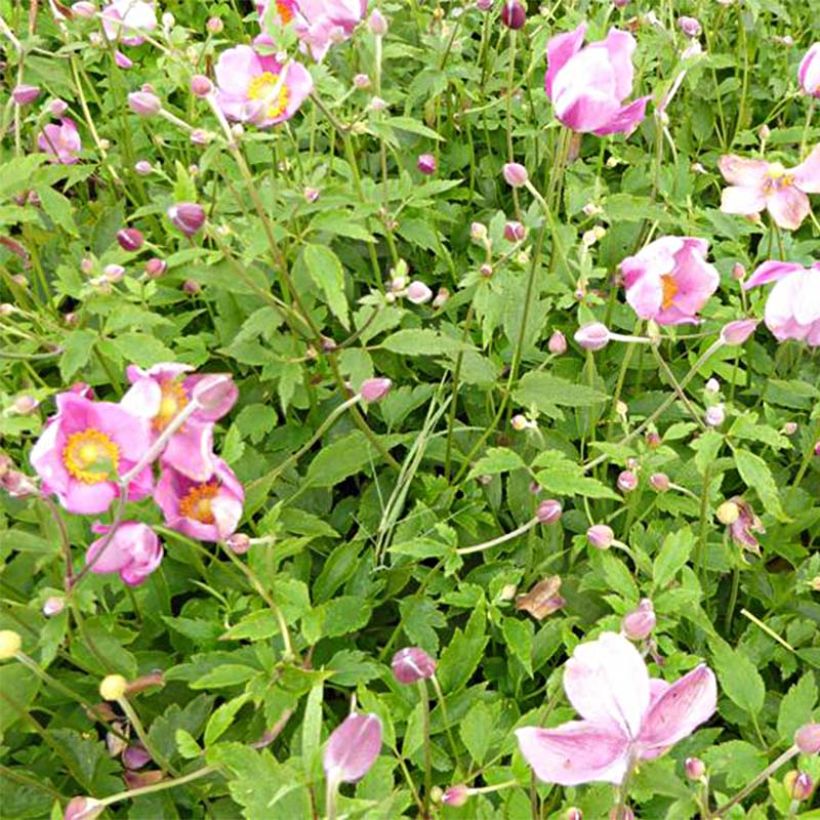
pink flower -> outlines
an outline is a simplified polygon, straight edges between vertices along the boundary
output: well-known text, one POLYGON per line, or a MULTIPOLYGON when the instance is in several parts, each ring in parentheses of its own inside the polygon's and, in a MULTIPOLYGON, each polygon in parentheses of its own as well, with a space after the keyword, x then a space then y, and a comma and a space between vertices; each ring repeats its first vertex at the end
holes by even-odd
POLYGON ((634 256, 628 257, 621 263, 620 269, 623 274, 627 301, 641 319, 652 319, 662 326, 698 322, 697 313, 716 290, 720 280, 717 270, 705 260, 708 249, 708 241, 689 237, 675 237, 667 236, 651 242, 634 256))
POLYGON ((798 70, 798 80, 801 87, 806 94, 820 98, 820 41, 812 45, 806 53, 800 63, 798 70))
MULTIPOLYGON (((132 386, 122 399, 121 405, 134 415, 146 420, 150 425, 154 441, 171 422, 190 402, 197 388, 211 378, 212 374, 190 375, 192 368, 186 365, 171 363, 162 363, 145 370, 133 365, 127 367, 126 374, 132 386)), ((213 409, 197 409, 171 437, 162 454, 162 461, 193 481, 206 482, 213 475, 217 459, 212 452, 214 422, 229 412, 238 398, 238 391, 233 382, 228 382, 228 388, 213 409)))
POLYGON ((707 666, 700 665, 672 685, 660 679, 650 678, 641 654, 624 636, 606 631, 598 639, 578 646, 565 666, 564 688, 571 703, 584 719, 548 729, 527 726, 516 731, 522 754, 542 781, 568 786, 599 781, 619 784, 635 761, 657 758, 674 744, 689 735, 715 712, 717 694, 715 676, 707 666))
POLYGON ((195 482, 169 465, 164 466, 154 494, 154 499, 161 509, 168 526, 188 536, 204 541, 219 541, 227 538, 234 533, 241 518, 244 499, 243 487, 223 459, 214 458, 214 474, 206 482, 195 482))
MULTIPOLYGON (((106 511, 119 493, 118 479, 136 465, 150 445, 150 427, 146 421, 130 413, 120 405, 107 402, 94 402, 70 391, 56 396, 58 412, 49 422, 31 451, 30 462, 42 480, 43 492, 55 494, 62 505, 70 512, 80 514, 98 514, 106 511)), ((152 491, 152 476, 150 467, 145 467, 128 487, 128 500, 140 500, 152 491)))
POLYGON ((156 11, 153 2, 146 2, 142 0, 114 0, 104 8, 101 15, 103 27, 106 37, 112 41, 118 41, 127 46, 137 46, 144 42, 143 33, 152 31, 157 27, 156 11))
POLYGON ((721 210, 729 214, 752 215, 757 214, 766 209, 776 224, 780 227, 791 230, 798 229, 811 210, 807 194, 820 192, 820 146, 815 146, 808 158, 796 167, 788 169, 778 162, 770 163, 764 160, 745 159, 734 155, 721 156, 718 165, 723 176, 730 185, 722 191, 721 210))
MULTIPOLYGON (((140 585, 160 564, 163 557, 163 549, 155 532, 147 525, 134 521, 123 521, 107 543, 105 537, 98 539, 92 543, 86 553, 86 564, 91 566, 91 571, 100 574, 117 572, 125 583, 132 586, 140 585)), ((92 525, 92 532, 105 536, 111 529, 108 525, 96 523, 92 525)))
POLYGON ((314 59, 318 61, 322 59, 332 45, 342 42, 351 36, 355 28, 365 15, 367 10, 368 0, 296 0, 295 5, 298 11, 294 24, 294 29, 305 48, 309 49, 314 59))
POLYGON ((396 652, 392 659, 391 668, 397 681, 403 684, 411 684, 421 680, 430 678, 435 674, 436 662, 429 654, 419 647, 406 647, 396 652))
POLYGON ((342 782, 357 782, 369 771, 379 754, 382 741, 382 726, 379 717, 373 713, 365 714, 351 713, 330 735, 323 757, 323 765, 326 776, 331 783, 338 784, 342 782))
POLYGON ((227 118, 238 122, 249 122, 261 128, 266 128, 289 119, 295 114, 311 91, 313 84, 310 73, 298 62, 289 62, 283 66, 272 56, 260 54, 250 46, 240 45, 222 52, 215 67, 215 74, 218 87, 216 97, 217 103, 227 118))
POLYGON ((648 96, 642 97, 627 105, 623 105, 624 100, 631 94, 634 76, 632 57, 637 45, 631 34, 612 28, 605 40, 582 47, 587 27, 585 22, 573 31, 553 37, 547 44, 548 67, 545 79, 545 89, 559 121, 568 128, 581 133, 592 132, 600 136, 615 133, 631 133, 644 118, 648 96))
POLYGON ((812 347, 820 346, 820 262, 816 262, 808 269, 796 263, 769 261, 761 265, 742 286, 747 289, 775 281, 775 285, 769 294, 764 313, 765 324, 779 341, 790 339, 805 341, 812 347))
POLYGON ((64 164, 75 164, 78 160, 77 154, 82 150, 81 138, 75 123, 72 119, 65 117, 60 120, 60 124, 49 124, 44 127, 37 140, 39 149, 43 152, 51 155, 54 161, 64 164))

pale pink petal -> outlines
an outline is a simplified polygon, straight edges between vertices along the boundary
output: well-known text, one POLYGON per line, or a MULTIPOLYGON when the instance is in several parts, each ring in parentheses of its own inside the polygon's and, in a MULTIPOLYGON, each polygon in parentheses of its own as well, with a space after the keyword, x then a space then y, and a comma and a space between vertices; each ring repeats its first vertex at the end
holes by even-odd
POLYGON ((552 99, 552 91, 554 79, 557 73, 573 55, 579 51, 584 39, 587 27, 586 23, 581 23, 574 31, 558 35, 550 39, 547 45, 547 58, 548 66, 545 78, 545 88, 548 98, 552 99))
POLYGON ((599 725, 586 721, 572 721, 552 729, 529 727, 519 729, 515 732, 522 755, 532 768, 538 778, 545 782, 569 786, 592 782, 621 783, 628 764, 628 751, 629 741, 617 725, 607 724, 599 725))
POLYGON ((144 378, 133 383, 120 402, 120 406, 129 413, 150 421, 159 413, 162 396, 162 391, 158 382, 150 378, 144 378))
POLYGON ((730 186, 723 189, 721 196, 721 203, 720 210, 725 213, 743 215, 751 215, 759 213, 766 207, 766 199, 761 189, 750 187, 730 186))
POLYGON ((583 49, 568 60, 562 71, 558 73, 553 82, 553 105, 556 117, 565 125, 575 131, 583 133, 603 127, 612 120, 621 107, 615 92, 615 78, 605 50, 583 49))
POLYGON ((660 277, 652 274, 646 274, 636 279, 626 291, 626 298, 628 303, 640 319, 653 319, 660 311, 663 299, 663 289, 660 277))
POLYGON ((237 97, 241 98, 245 97, 250 80, 262 72, 257 53, 250 46, 240 45, 221 52, 215 67, 215 75, 218 87, 223 94, 230 98, 237 97))
MULTIPOLYGON (((820 145, 817 145, 805 160, 797 166, 791 171, 794 181, 795 186, 802 191, 806 193, 820 193, 820 145)), ((817 60, 820 62, 820 55, 817 60)))
POLYGON ((382 728, 380 718, 374 713, 366 714, 352 713, 331 733, 323 757, 323 765, 327 778, 334 783, 358 781, 369 771, 379 754, 382 742, 382 728))
POLYGON ((213 423, 201 423, 193 419, 189 419, 178 432, 171 437, 162 455, 162 463, 171 465, 174 469, 196 482, 204 482, 210 479, 215 469, 215 459, 213 453, 213 423))
POLYGON ((649 702, 649 676, 643 658, 632 643, 617 633, 605 632, 595 641, 579 644, 566 664, 564 676, 564 688, 571 703, 585 719, 600 724, 617 723, 628 736, 636 738, 649 702))
POLYGON ((799 296, 794 304, 794 317, 802 325, 810 325, 820 319, 820 274, 811 270, 804 270, 796 275, 799 296))
POLYGON ((802 59, 798 69, 798 80, 802 88, 806 93, 816 97, 820 97, 820 41, 812 45, 802 59))
POLYGON ((761 188, 769 168, 769 163, 763 160, 756 160, 744 158, 734 155, 723 155, 718 162, 718 166, 725 180, 732 185, 761 188))
POLYGON ((804 269, 797 263, 790 263, 773 260, 774 261, 768 261, 759 266, 749 278, 743 283, 742 288, 745 290, 758 286, 782 279, 784 277, 804 269))
POLYGON ((797 230, 810 212, 810 204, 808 196, 802 191, 797 189, 794 185, 788 185, 778 190, 769 196, 766 201, 767 208, 774 221, 779 227, 789 230, 797 230))
POLYGON ((627 105, 622 107, 608 123, 602 127, 594 130, 594 133, 599 136, 603 136, 615 133, 621 133, 630 134, 642 122, 646 115, 645 110, 651 96, 644 96, 627 105))
POLYGON ((71 480, 65 492, 60 494, 62 503, 68 511, 77 514, 88 515, 99 514, 105 512, 119 493, 116 484, 106 481, 94 484, 85 484, 79 481, 71 480))
POLYGON ((65 437, 61 432, 61 424, 57 421, 52 419, 46 426, 30 452, 29 459, 32 466, 51 492, 64 493, 68 487, 70 479, 69 475, 64 465, 61 454, 65 443, 65 437))

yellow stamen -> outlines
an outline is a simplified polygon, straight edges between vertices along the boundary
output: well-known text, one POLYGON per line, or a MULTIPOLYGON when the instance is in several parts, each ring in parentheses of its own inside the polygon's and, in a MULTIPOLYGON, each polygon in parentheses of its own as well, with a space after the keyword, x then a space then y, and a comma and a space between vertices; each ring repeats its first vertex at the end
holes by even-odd
POLYGON ((674 299, 679 289, 677 284, 672 274, 668 274, 661 277, 661 281, 663 293, 662 300, 662 309, 669 309, 674 303, 674 299))
POLYGON ((178 413, 188 404, 188 398, 180 381, 176 380, 166 380, 161 383, 161 400, 159 410, 153 421, 154 430, 163 431, 178 413))
POLYGON ((277 0, 276 5, 277 11, 283 24, 289 23, 294 18, 294 14, 290 4, 285 0, 277 0))
POLYGON ((215 520, 212 509, 212 500, 217 494, 219 490, 219 484, 215 480, 207 483, 197 485, 192 488, 179 503, 179 510, 181 515, 204 524, 213 524, 215 520))
POLYGON ((264 102, 264 118, 269 119, 275 119, 285 111, 289 100, 289 91, 285 83, 281 80, 280 75, 269 72, 265 72, 251 79, 248 87, 247 95, 250 100, 258 100, 264 102))
POLYGON ((119 449, 109 436, 92 428, 69 435, 62 454, 64 466, 72 476, 87 484, 96 484, 110 479, 112 474, 117 475, 119 460, 119 449))

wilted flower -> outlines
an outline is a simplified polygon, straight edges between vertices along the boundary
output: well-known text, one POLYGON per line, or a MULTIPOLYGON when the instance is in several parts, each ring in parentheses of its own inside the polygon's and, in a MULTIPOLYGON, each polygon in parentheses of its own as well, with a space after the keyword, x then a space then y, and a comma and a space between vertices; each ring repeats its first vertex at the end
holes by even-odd
POLYGON ((83 149, 78 129, 72 119, 65 117, 58 124, 47 124, 39 135, 37 142, 40 150, 50 155, 54 161, 67 165, 74 164, 78 161, 78 154, 83 149))
POLYGON ((539 621, 562 608, 567 601, 559 594, 562 582, 560 576, 554 575, 543 579, 535 584, 528 592, 517 596, 515 605, 517 610, 523 610, 539 621))
POLYGON ((816 262, 808 269, 796 263, 769 261, 762 264, 743 285, 744 290, 772 282, 777 282, 768 297, 764 314, 765 324, 779 341, 790 339, 805 341, 812 347, 820 346, 820 301, 816 298, 820 287, 820 262, 816 262))
POLYGON ((328 781, 337 785, 342 782, 354 783, 359 780, 369 771, 379 754, 382 741, 382 722, 376 714, 351 713, 330 735, 323 757, 323 767, 328 781))
POLYGON ((729 533, 734 543, 744 549, 759 555, 760 551, 759 544, 753 533, 765 533, 765 529, 760 519, 754 512, 750 504, 741 497, 735 496, 730 501, 737 507, 738 513, 737 518, 729 524, 729 533))
POLYGON ((656 618, 652 602, 649 598, 640 600, 638 608, 625 615, 622 621, 622 630, 624 635, 631 640, 638 641, 646 639, 654 630, 656 623, 656 618))
POLYGON ((521 752, 540 780, 567 786, 600 781, 620 784, 636 761, 656 758, 711 717, 716 707, 717 690, 714 673, 702 664, 671 685, 660 679, 650 679, 645 663, 637 649, 623 636, 607 631, 596 640, 578 645, 565 667, 564 688, 571 703, 584 719, 548 729, 529 727, 516 730, 521 752))
POLYGON ((394 676, 399 683, 406 684, 411 684, 421 680, 430 678, 434 675, 436 667, 436 661, 420 647, 405 647, 397 652, 393 657, 391 665, 394 676))
POLYGON ((807 194, 820 192, 820 146, 816 146, 807 159, 794 168, 788 169, 778 162, 771 163, 764 160, 745 159, 734 155, 722 156, 718 163, 721 173, 730 186, 722 191, 721 210, 729 214, 752 215, 757 214, 766 209, 778 227, 796 231, 810 212, 810 203, 807 194))
POLYGON ((803 91, 807 94, 820 99, 820 42, 816 42, 809 49, 801 60, 798 70, 798 81, 803 91))
POLYGON ((592 132, 600 136, 615 133, 631 133, 644 118, 648 96, 642 97, 627 105, 623 105, 624 100, 631 94, 634 76, 632 57, 637 45, 631 34, 611 28, 605 40, 582 47, 587 27, 583 22, 574 31, 553 37, 547 44, 548 67, 545 78, 545 88, 558 119, 562 124, 576 132, 592 132))
POLYGON ((135 521, 123 521, 117 527, 110 539, 105 537, 112 527, 98 523, 92 524, 91 531, 104 536, 92 543, 85 554, 86 565, 91 567, 91 571, 99 574, 118 573, 123 581, 130 586, 140 585, 160 564, 163 557, 163 549, 155 532, 148 525, 135 521))

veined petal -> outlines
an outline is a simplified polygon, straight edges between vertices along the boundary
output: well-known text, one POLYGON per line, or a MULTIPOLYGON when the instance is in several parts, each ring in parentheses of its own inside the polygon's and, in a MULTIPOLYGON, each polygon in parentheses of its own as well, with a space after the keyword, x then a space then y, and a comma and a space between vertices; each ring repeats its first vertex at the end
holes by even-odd
POLYGON ((803 269, 799 263, 791 263, 772 260, 766 262, 759 266, 749 278, 743 283, 742 288, 745 290, 781 279, 803 269))
POLYGON ((766 201, 767 208, 773 219, 777 225, 788 230, 797 230, 810 212, 810 203, 808 197, 804 192, 793 185, 789 185, 777 191, 769 196, 766 201))
POLYGON ((545 78, 545 89, 548 97, 552 100, 552 90, 555 76, 568 60, 580 50, 584 39, 587 27, 586 23, 582 23, 574 31, 558 35, 550 39, 547 45, 547 56, 548 66, 545 78))
POLYGON ((744 158, 734 155, 725 155, 720 157, 718 164, 719 169, 725 180, 732 185, 761 188, 769 167, 769 163, 763 160, 756 160, 744 158))
POLYGON ((820 193, 820 145, 817 145, 803 162, 794 168, 792 172, 795 186, 805 193, 820 193))

